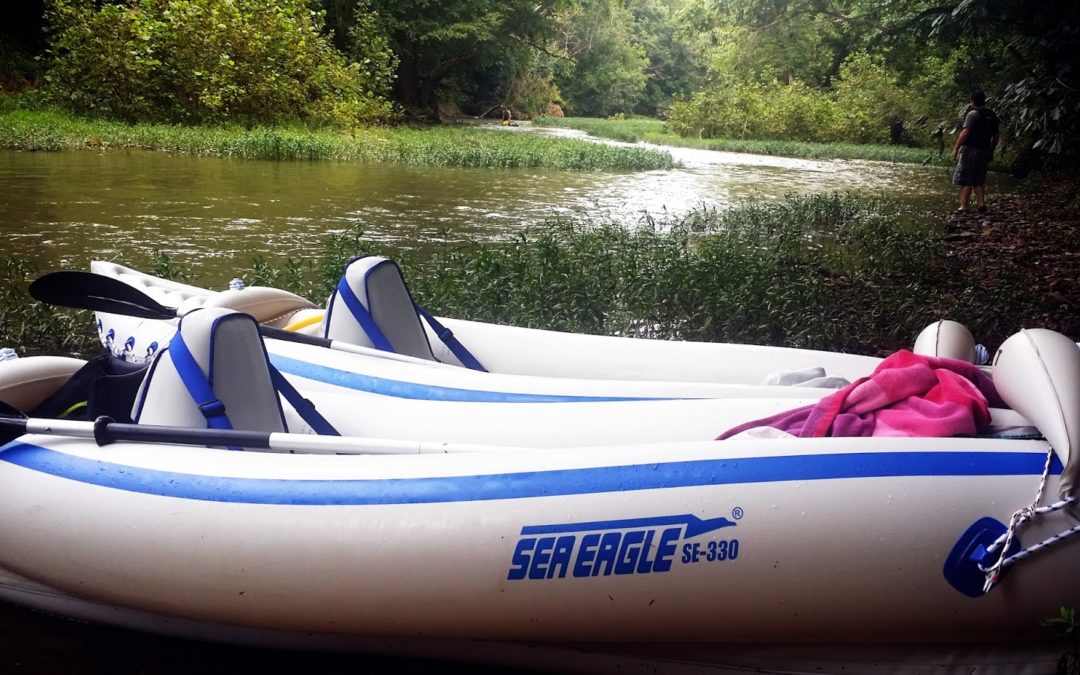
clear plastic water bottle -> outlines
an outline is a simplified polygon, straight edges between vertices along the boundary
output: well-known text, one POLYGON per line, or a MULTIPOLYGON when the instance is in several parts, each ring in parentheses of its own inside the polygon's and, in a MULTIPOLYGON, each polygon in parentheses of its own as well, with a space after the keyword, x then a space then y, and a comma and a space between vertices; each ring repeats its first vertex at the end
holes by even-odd
POLYGON ((0 362, 18 359, 19 358, 18 354, 14 348, 6 347, 0 349, 0 362))
POLYGON ((246 287, 244 281, 240 278, 232 278, 229 283, 229 290, 242 290, 246 287))
POLYGON ((989 360, 989 353, 987 348, 981 344, 975 344, 975 365, 985 365, 989 360))

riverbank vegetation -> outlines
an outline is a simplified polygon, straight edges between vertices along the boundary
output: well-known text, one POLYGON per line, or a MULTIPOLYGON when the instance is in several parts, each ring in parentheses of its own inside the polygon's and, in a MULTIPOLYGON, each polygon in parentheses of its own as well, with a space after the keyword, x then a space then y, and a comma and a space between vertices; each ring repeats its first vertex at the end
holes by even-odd
MULTIPOLYGON (((781 203, 747 202, 726 211, 706 209, 664 221, 647 219, 634 229, 602 220, 551 220, 494 243, 447 243, 423 257, 414 251, 391 250, 357 230, 328 234, 318 259, 277 261, 257 257, 243 276, 248 285, 276 285, 312 298, 325 298, 335 285, 347 259, 359 253, 382 253, 400 260, 416 298, 431 311, 450 316, 524 326, 606 334, 752 343, 882 354, 910 345, 920 328, 941 317, 962 321, 992 349, 1020 326, 1044 326, 1074 333, 1080 330, 1074 310, 1080 268, 1062 266, 1080 255, 1064 227, 1048 229, 1042 215, 1031 215, 1030 226, 1054 233, 1044 246, 1025 245, 1022 238, 1006 235, 999 246, 982 247, 988 225, 973 217, 942 230, 922 217, 885 202, 836 196, 790 197, 781 203), (1041 286, 1031 283, 1031 272, 1050 265, 1061 270, 1041 286), (1024 251, 1022 266, 1012 265, 1004 251, 1024 251), (992 289, 982 282, 992 276, 992 289)), ((25 288, 38 272, 26 263, 8 260, 0 306, 0 345, 15 346, 25 353, 92 352, 97 350, 88 315, 44 308, 26 297, 25 288)), ((204 273, 158 251, 148 272, 197 282, 204 273)), ((1028 195, 1013 211, 1031 214, 1049 213, 1050 206, 1028 195)))
POLYGON ((687 147, 708 150, 815 159, 853 159, 922 164, 945 165, 953 161, 947 153, 931 149, 899 145, 877 144, 825 143, 783 140, 764 140, 729 138, 708 138, 693 136, 682 136, 670 130, 669 124, 661 120, 639 117, 587 118, 557 117, 541 116, 534 121, 539 126, 577 129, 598 137, 633 143, 642 142, 657 145, 687 147))
POLYGON ((417 165, 483 168, 542 168, 572 170, 645 170, 671 168, 674 163, 669 153, 652 149, 616 147, 571 139, 554 139, 507 130, 462 126, 443 126, 424 130, 408 127, 362 127, 345 134, 333 129, 315 130, 299 126, 246 127, 234 126, 198 126, 145 123, 131 124, 103 119, 90 119, 50 110, 15 110, 0 111, 0 148, 28 151, 48 151, 78 149, 142 149, 248 159, 297 160, 321 159, 403 163, 417 165))
MULTIPOLYGON (((574 0, 536 3, 528 0, 300 0, 215 2, 211 0, 31 0, 7 11, 0 32, 0 85, 6 90, 30 90, 35 98, 78 114, 140 123, 233 124, 249 127, 283 124, 346 130, 410 118, 436 121, 442 117, 557 114, 602 117, 636 114, 667 118, 669 131, 684 138, 913 146, 938 151, 950 147, 971 90, 984 89, 1003 119, 1004 154, 1022 169, 1075 154, 1080 133, 1080 73, 1072 66, 1080 5, 1069 0, 1053 0, 1037 4, 968 0, 938 4, 862 0, 713 2, 708 0, 574 0)), ((798 151, 797 146, 772 145, 770 151, 798 151)))

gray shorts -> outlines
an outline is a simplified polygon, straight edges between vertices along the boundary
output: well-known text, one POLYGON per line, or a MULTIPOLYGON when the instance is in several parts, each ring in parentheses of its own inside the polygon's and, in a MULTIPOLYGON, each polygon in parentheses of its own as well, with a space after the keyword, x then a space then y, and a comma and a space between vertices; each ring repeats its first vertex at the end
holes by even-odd
POLYGON ((985 184, 988 167, 993 157, 993 150, 983 149, 966 146, 962 146, 959 150, 959 160, 953 175, 953 183, 957 185, 978 187, 985 184))

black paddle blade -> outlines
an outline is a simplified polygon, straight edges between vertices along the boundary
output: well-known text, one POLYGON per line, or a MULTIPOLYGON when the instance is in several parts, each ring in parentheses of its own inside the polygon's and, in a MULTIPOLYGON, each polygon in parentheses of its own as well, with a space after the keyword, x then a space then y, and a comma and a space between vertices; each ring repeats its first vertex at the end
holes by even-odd
POLYGON ((83 271, 60 271, 46 274, 35 280, 29 287, 29 294, 37 300, 47 304, 150 319, 169 319, 177 317, 177 310, 162 305, 138 289, 114 278, 83 271))

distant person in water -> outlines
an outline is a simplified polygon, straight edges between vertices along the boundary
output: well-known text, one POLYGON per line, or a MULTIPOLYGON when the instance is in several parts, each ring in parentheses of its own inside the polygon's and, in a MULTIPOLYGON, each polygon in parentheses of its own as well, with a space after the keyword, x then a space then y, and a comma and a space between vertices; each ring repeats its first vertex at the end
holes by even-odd
POLYGON ((953 179, 954 184, 960 185, 960 212, 968 211, 972 190, 976 194, 978 212, 984 212, 986 208, 985 197, 985 182, 988 168, 999 139, 999 121, 994 111, 987 107, 985 94, 981 91, 977 91, 972 94, 971 100, 972 108, 966 115, 961 132, 957 138, 951 154, 955 160, 959 156, 953 179))
POLYGON ((512 124, 512 115, 510 109, 506 107, 502 107, 502 125, 508 126, 512 124))

